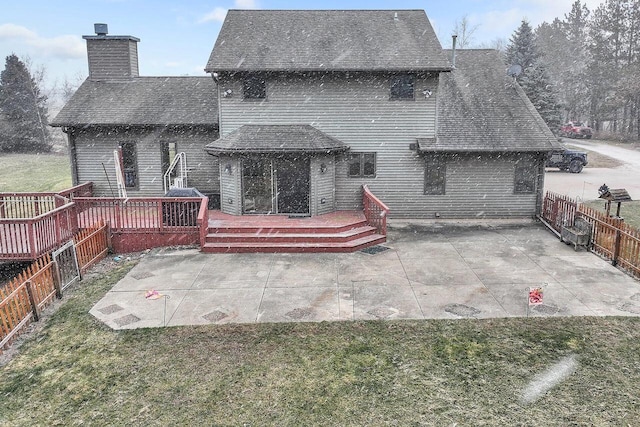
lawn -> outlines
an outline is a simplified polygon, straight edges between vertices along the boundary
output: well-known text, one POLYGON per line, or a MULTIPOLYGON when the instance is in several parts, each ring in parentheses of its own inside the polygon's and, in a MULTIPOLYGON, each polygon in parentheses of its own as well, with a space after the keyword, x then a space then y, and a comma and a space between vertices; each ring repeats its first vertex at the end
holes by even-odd
MULTIPOLYGON (((640 229, 640 201, 632 201, 630 202, 623 202, 621 209, 621 215, 625 220, 625 222, 634 227, 640 229)), ((594 200, 592 201, 586 201, 584 204, 589 207, 593 208, 603 213, 606 213, 605 202, 604 200, 594 200)), ((611 209, 610 213, 615 215, 617 208, 617 203, 612 203, 611 209)))
POLYGON ((53 154, 1 154, 0 159, 0 192, 42 192, 62 190, 71 187, 71 176, 69 159, 67 155, 53 154))
POLYGON ((128 264, 86 280, 65 297, 65 301, 40 332, 33 333, 13 359, 0 370, 0 425, 137 425, 322 426, 519 425, 562 426, 569 425, 640 425, 640 320, 636 318, 553 318, 439 321, 388 321, 239 325, 159 328, 114 332, 86 312, 130 268, 128 264), (578 367, 555 388, 531 403, 522 403, 523 390, 536 375, 570 354, 576 357, 578 367))

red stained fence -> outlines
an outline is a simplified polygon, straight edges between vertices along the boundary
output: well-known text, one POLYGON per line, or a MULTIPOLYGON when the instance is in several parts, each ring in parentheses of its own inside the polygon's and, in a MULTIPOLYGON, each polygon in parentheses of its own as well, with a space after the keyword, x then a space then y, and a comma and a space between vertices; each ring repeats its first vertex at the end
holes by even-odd
POLYGON ((636 277, 640 277, 640 230, 628 225, 621 219, 611 218, 596 210, 585 206, 570 198, 552 193, 547 193, 544 200, 542 218, 555 230, 560 234, 562 226, 571 227, 576 217, 581 217, 591 224, 591 237, 590 246, 591 250, 606 259, 611 261, 613 265, 618 265, 636 277))
POLYGON ((92 228, 80 231, 74 238, 78 263, 81 273, 84 274, 88 269, 106 256, 109 249, 109 232, 108 225, 103 222, 92 228))
MULTIPOLYGON (((38 321, 42 310, 53 301, 54 297, 62 298, 62 292, 59 267, 53 259, 47 254, 38 259, 12 281, 0 288, 0 354, 31 321, 38 321)), ((79 269, 83 272, 107 255, 108 247, 108 227, 104 224, 100 224, 77 234, 74 238, 79 269)))
POLYGON ((562 226, 573 226, 578 204, 576 201, 566 196, 550 192, 547 192, 543 202, 542 217, 553 229, 559 233, 561 232, 562 226))
POLYGON ((367 185, 363 185, 362 189, 363 191, 363 210, 366 218, 369 225, 376 228, 378 234, 385 235, 387 234, 387 217, 390 209, 370 191, 367 185))

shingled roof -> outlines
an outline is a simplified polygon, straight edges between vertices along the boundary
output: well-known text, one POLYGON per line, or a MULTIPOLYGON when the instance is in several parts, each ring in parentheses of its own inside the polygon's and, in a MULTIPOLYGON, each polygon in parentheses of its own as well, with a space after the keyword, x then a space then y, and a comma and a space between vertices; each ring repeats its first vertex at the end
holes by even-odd
MULTIPOLYGON (((498 52, 494 50, 457 50, 456 55, 456 69, 450 73, 440 73, 437 104, 438 112, 437 137, 433 139, 418 139, 419 149, 424 152, 445 151, 490 152, 525 152, 548 151, 559 146, 557 139, 548 128, 522 89, 506 73, 506 68, 498 52)), ((445 51, 450 55, 452 51, 445 51)))
POLYGON ((324 153, 348 150, 349 147, 339 140, 328 135, 309 125, 244 125, 225 136, 207 145, 204 149, 211 154, 230 153, 238 152, 245 153, 284 153, 291 152, 324 153))
POLYGON ((102 81, 86 80, 51 123, 52 126, 65 126, 70 127, 92 125, 134 126, 151 125, 199 125, 218 126, 218 107, 216 85, 211 77, 138 77, 126 80, 102 81))
POLYGON ((364 71, 449 70, 450 66, 424 10, 229 10, 205 70, 209 72, 240 71, 364 71))

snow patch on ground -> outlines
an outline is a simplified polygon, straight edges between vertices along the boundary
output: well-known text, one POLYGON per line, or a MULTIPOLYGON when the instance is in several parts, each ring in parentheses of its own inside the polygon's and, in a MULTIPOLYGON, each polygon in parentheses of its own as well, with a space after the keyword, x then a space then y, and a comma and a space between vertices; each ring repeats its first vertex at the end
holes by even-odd
POLYGON ((571 355, 562 359, 543 372, 535 376, 533 379, 523 391, 521 398, 522 402, 527 404, 535 401, 576 371, 578 364, 577 359, 575 355, 571 355))

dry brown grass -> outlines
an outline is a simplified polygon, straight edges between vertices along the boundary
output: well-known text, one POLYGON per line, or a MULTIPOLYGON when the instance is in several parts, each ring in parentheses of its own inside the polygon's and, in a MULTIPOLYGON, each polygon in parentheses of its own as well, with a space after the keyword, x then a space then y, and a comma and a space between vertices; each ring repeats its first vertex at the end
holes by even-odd
POLYGON ((7 426, 105 424, 116 425, 189 425, 200 422, 210 425, 281 426, 320 425, 362 426, 395 425, 529 425, 552 426, 579 425, 640 425, 637 397, 640 392, 640 320, 636 318, 554 318, 439 321, 390 321, 206 326, 113 331, 88 314, 88 310, 130 267, 122 266, 113 271, 84 282, 38 334, 34 334, 10 363, 0 369, 0 425, 7 426), (578 369, 536 401, 524 404, 521 397, 524 389, 536 375, 568 355, 577 357, 578 369))

